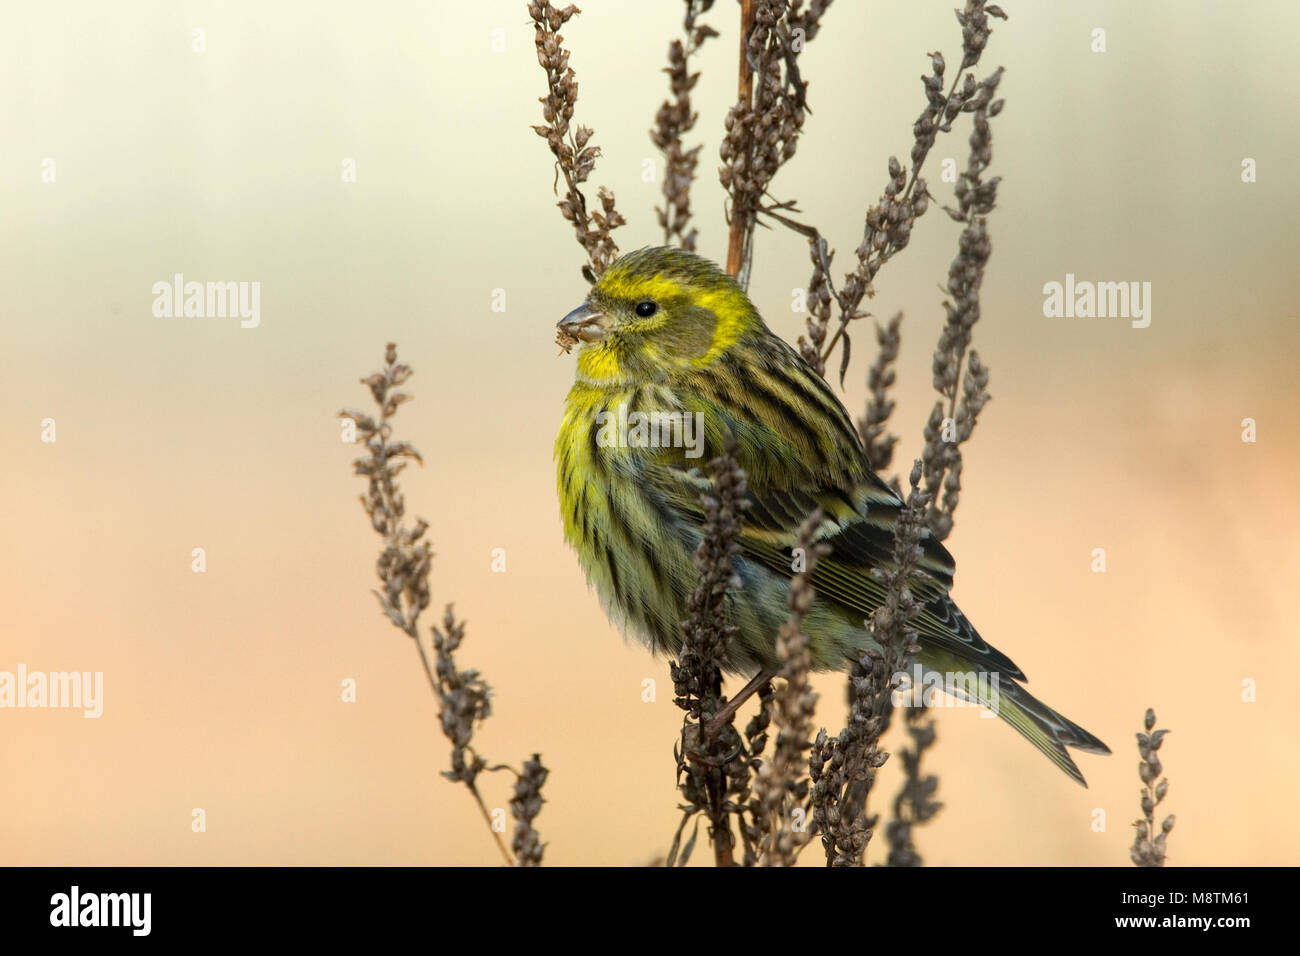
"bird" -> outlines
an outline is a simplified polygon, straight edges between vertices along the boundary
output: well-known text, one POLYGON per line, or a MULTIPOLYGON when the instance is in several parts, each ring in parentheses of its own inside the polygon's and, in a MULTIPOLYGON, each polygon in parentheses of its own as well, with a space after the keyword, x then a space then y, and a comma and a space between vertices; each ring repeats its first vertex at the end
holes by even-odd
MULTIPOLYGON (((687 600, 700 577, 692 556, 702 539, 705 516, 701 497, 713 488, 702 466, 727 446, 746 478, 746 508, 733 562, 738 585, 729 592, 726 608, 734 631, 722 662, 725 673, 751 677, 750 690, 780 671, 775 638, 786 618, 798 528, 818 508, 823 514, 813 539, 824 547, 809 576, 816 596, 802 623, 814 671, 848 671, 873 640, 866 622, 886 596, 871 570, 894 568, 894 531, 905 503, 869 466, 864 445, 841 401, 821 375, 767 325, 737 281, 708 259, 675 247, 648 247, 619 256, 594 282, 584 302, 557 322, 557 341, 566 352, 577 345, 576 369, 554 448, 563 533, 610 620, 659 656, 680 657, 687 600)), ((1077 783, 1087 783, 1066 748, 1106 755, 1107 745, 1027 692, 1024 671, 982 638, 951 598, 956 563, 949 552, 926 528, 910 589, 918 603, 916 663, 926 679, 978 672, 984 681, 957 686, 956 696, 994 711, 1077 783)))

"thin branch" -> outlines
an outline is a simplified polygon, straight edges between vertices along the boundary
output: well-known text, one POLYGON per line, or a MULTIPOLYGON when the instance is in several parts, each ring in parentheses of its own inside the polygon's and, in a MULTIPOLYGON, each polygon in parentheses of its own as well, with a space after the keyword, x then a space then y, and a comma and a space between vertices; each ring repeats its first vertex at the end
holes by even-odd
MULTIPOLYGON (((974 110, 981 95, 980 84, 962 72, 976 65, 991 33, 987 17, 1006 18, 999 6, 985 6, 983 0, 968 0, 964 9, 955 12, 963 31, 963 57, 961 67, 945 95, 944 86, 945 61, 941 53, 931 53, 932 74, 922 77, 927 103, 913 127, 912 166, 910 174, 894 156, 888 162, 889 180, 880 201, 866 211, 863 239, 856 250, 857 262, 854 271, 846 274, 842 288, 837 290, 829 273, 834 254, 818 230, 810 225, 798 224, 778 212, 795 208, 791 202, 755 207, 755 216, 768 216, 801 233, 809 240, 813 271, 808 285, 810 304, 806 336, 799 339, 800 354, 824 377, 829 359, 842 340, 846 354, 850 349, 849 324, 870 314, 859 309, 863 298, 875 295, 873 282, 880 268, 909 244, 914 221, 928 210, 930 196, 920 172, 939 134, 951 131, 953 121, 960 113, 974 110), (829 331, 832 320, 831 300, 838 307, 839 323, 832 336, 829 331)), ((843 355, 840 364, 840 380, 842 385, 848 368, 848 355, 843 355)))
POLYGON ((914 599, 909 583, 920 558, 927 495, 920 489, 921 463, 917 460, 910 475, 911 491, 896 524, 892 567, 872 569, 871 574, 885 590, 885 601, 873 612, 869 625, 871 640, 853 667, 850 723, 833 739, 822 729, 813 745, 810 761, 813 819, 821 835, 828 866, 861 866, 876 821, 866 815, 866 804, 878 770, 889 757, 879 749, 879 741, 888 725, 897 675, 906 673, 919 646, 913 622, 922 609, 914 599))
POLYGON ((516 846, 526 849, 518 858, 519 865, 535 865, 541 862, 542 847, 531 825, 541 806, 540 787, 547 773, 535 754, 522 775, 507 766, 490 766, 471 746, 475 726, 491 714, 490 689, 477 671, 459 669, 454 656, 465 636, 465 623, 456 619, 451 604, 446 607, 441 627, 432 626, 432 658, 419 633, 418 619, 430 602, 431 547, 424 535, 428 525, 422 518, 409 527, 405 523, 405 501, 396 477, 410 460, 421 461, 418 451, 407 442, 392 440, 392 419, 410 394, 394 390, 413 375, 411 368, 398 362, 395 344, 386 345, 384 368, 363 380, 379 409, 378 419, 357 410, 343 410, 339 415, 352 421, 369 454, 354 461, 354 471, 368 480, 367 492, 360 501, 384 544, 375 569, 384 589, 374 592, 387 619, 414 641, 438 706, 442 733, 452 742, 451 768, 442 775, 465 785, 474 799, 507 865, 516 864, 502 837, 492 826, 491 816, 476 783, 480 772, 510 771, 527 783, 531 799, 515 807, 516 846))
POLYGON ((726 133, 720 151, 724 164, 719 170, 720 180, 729 193, 728 221, 730 228, 726 268, 742 288, 748 287, 753 251, 753 234, 762 201, 779 168, 793 156, 807 114, 806 85, 798 65, 799 54, 818 31, 819 21, 829 2, 814 2, 807 11, 802 11, 802 0, 740 0, 740 39, 737 100, 725 120, 726 133))
MULTIPOLYGON (((722 157, 725 163, 731 158, 727 151, 732 129, 742 129, 752 108, 752 72, 748 52, 748 47, 755 20, 755 7, 758 0, 740 0, 740 21, 737 96, 737 104, 728 118, 728 140, 724 140, 722 157)), ((726 270, 729 275, 738 277, 744 264, 748 259, 747 248, 752 232, 752 215, 741 204, 737 197, 743 195, 739 181, 732 178, 735 174, 728 165, 723 167, 722 180, 724 188, 732 188, 732 202, 726 270)), ((737 143, 744 142, 738 134, 737 143)))
POLYGON ((1164 737, 1169 731, 1165 729, 1155 730, 1156 716, 1152 709, 1147 709, 1144 721, 1146 733, 1137 733, 1138 748, 1142 761, 1139 765, 1139 775, 1143 785, 1139 801, 1144 816, 1135 823, 1135 840, 1130 852, 1133 863, 1140 867, 1164 867, 1166 855, 1166 838, 1175 825, 1175 816, 1171 814, 1165 817, 1157 834, 1154 816, 1155 807, 1164 800, 1168 790, 1168 779, 1159 777, 1163 769, 1158 754, 1164 737))
POLYGON ((923 703, 907 707, 905 714, 906 729, 914 745, 910 748, 903 748, 899 755, 904 767, 905 779, 893 803, 893 818, 886 828, 889 850, 887 865, 897 867, 919 867, 924 863, 914 843, 914 830, 934 817, 944 805, 933 798, 939 783, 936 775, 922 775, 920 769, 924 753, 935 743, 936 735, 933 717, 928 714, 923 703))
POLYGON ((928 102, 913 127, 914 141, 911 151, 912 169, 910 177, 894 156, 889 161, 890 178, 881 201, 866 212, 863 241, 857 249, 858 265, 845 279, 840 324, 821 356, 824 364, 841 338, 847 342, 848 323, 861 316, 857 309, 862 297, 874 295, 873 282, 880 267, 909 244, 914 219, 922 215, 928 206, 928 191, 919 174, 940 133, 950 132, 955 117, 987 103, 982 86, 967 72, 959 90, 963 72, 976 66, 992 32, 988 17, 1006 19, 1006 14, 996 5, 986 5, 984 0, 967 0, 964 9, 954 11, 963 33, 963 55, 960 67, 946 95, 943 91, 944 58, 939 52, 931 53, 932 73, 922 78, 928 102))
POLYGON ((671 245, 675 242, 688 251, 695 251, 697 231, 693 228, 687 231, 691 217, 690 192, 701 146, 685 149, 681 137, 693 128, 698 117, 692 110, 690 95, 700 76, 689 72, 690 59, 708 38, 719 35, 710 25, 696 23, 697 17, 712 8, 713 0, 685 0, 684 40, 673 40, 669 48, 669 65, 664 71, 670 76, 670 90, 674 99, 664 101, 657 112, 655 128, 651 130, 651 139, 664 156, 665 166, 663 184, 664 207, 655 209, 659 223, 664 231, 664 245, 671 245))
POLYGON ((956 187, 957 209, 944 207, 951 219, 963 223, 958 252, 949 269, 944 306, 946 318, 933 359, 933 383, 941 398, 932 410, 925 429, 926 444, 923 453, 926 487, 932 499, 926 521, 940 542, 949 535, 961 491, 962 445, 969 439, 980 412, 989 399, 989 373, 970 346, 973 327, 980 318, 980 292, 991 248, 986 222, 995 205, 1000 176, 984 181, 983 175, 991 161, 992 132, 989 120, 1000 112, 1004 101, 993 99, 1002 74, 1001 67, 977 85, 968 105, 974 114, 968 164, 956 187), (964 362, 967 375, 961 375, 964 362))
MULTIPOLYGON (((436 671, 446 670, 455 646, 449 646, 448 635, 456 635, 455 644, 459 644, 459 633, 463 633, 463 624, 458 626, 452 615, 452 607, 448 604, 445 614, 446 633, 435 630, 439 667, 433 667, 421 639, 415 638, 423 666, 439 703, 443 729, 453 742, 452 770, 442 774, 452 780, 463 782, 471 794, 506 864, 511 867, 516 864, 500 833, 495 828, 489 811, 477 785, 477 774, 486 768, 486 761, 468 745, 474 722, 491 715, 486 684, 481 685, 481 694, 461 694, 457 700, 450 699, 436 671)), ((456 682, 466 686, 469 682, 462 680, 456 682)), ((451 664, 450 669, 455 672, 455 666, 451 664)))
POLYGON ((899 355, 901 338, 900 330, 902 317, 901 311, 884 327, 876 326, 878 350, 868 373, 867 383, 870 393, 864 416, 857 422, 870 468, 879 474, 884 472, 892 462, 893 452, 898 436, 886 433, 886 425, 897 404, 889 395, 889 390, 896 382, 894 365, 899 355))
POLYGON ((683 623, 680 661, 670 664, 677 705, 686 712, 676 757, 680 790, 687 801, 687 813, 702 812, 710 822, 709 832, 718 866, 734 866, 734 840, 730 818, 743 806, 732 799, 733 791, 748 798, 747 783, 751 767, 748 754, 722 698, 722 672, 731 639, 738 629, 726 620, 727 591, 740 586, 733 564, 745 510, 746 476, 735 460, 735 438, 729 438, 725 453, 711 461, 708 468, 715 489, 702 497, 705 516, 702 539, 693 557, 702 576, 687 602, 688 619, 683 623), (725 713, 724 723, 713 719, 725 713))
POLYGON ((588 180, 601 149, 588 145, 594 131, 586 126, 569 127, 576 106, 578 86, 574 71, 568 64, 570 53, 564 47, 559 28, 580 11, 573 4, 557 10, 548 0, 529 0, 528 11, 535 24, 535 42, 539 62, 546 74, 549 95, 540 99, 546 124, 532 127, 537 134, 545 139, 555 159, 557 180, 562 174, 567 188, 564 198, 557 203, 565 219, 573 224, 577 240, 588 254, 588 264, 584 266, 584 273, 593 283, 619 254, 611 232, 627 222, 615 207, 614 195, 603 187, 597 190, 601 211, 590 210, 579 185, 588 180))
POLYGON ((759 861, 765 866, 793 866, 812 834, 807 820, 796 820, 796 810, 801 808, 808 794, 807 767, 817 698, 809 682, 811 659, 808 635, 803 632, 803 620, 815 597, 810 579, 819 558, 829 553, 829 545, 814 542, 814 535, 824 517, 819 508, 806 518, 798 531, 794 553, 797 572, 792 580, 788 601, 790 616, 776 637, 776 649, 784 682, 776 697, 774 720, 778 733, 773 757, 759 769, 755 786, 754 816, 760 831, 759 861))

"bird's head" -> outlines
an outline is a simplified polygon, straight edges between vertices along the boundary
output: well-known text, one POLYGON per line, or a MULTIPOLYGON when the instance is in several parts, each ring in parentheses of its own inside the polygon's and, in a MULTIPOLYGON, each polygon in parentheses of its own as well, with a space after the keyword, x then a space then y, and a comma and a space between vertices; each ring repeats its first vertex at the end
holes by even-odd
POLYGON ((655 246, 630 253, 616 260, 593 286, 586 301, 559 321, 557 341, 567 348, 579 342, 578 376, 593 384, 635 384, 672 379, 676 375, 702 370, 748 333, 762 330, 762 322, 753 306, 735 281, 707 259, 679 249, 655 246))

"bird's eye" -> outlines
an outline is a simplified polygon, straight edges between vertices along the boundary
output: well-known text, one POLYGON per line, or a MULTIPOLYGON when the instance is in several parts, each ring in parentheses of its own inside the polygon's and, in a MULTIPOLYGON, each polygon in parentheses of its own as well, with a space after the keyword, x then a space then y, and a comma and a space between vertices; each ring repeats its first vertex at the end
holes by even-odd
POLYGON ((657 304, 652 301, 647 300, 636 303, 635 310, 636 315, 643 318, 647 318, 653 316, 657 310, 657 304))

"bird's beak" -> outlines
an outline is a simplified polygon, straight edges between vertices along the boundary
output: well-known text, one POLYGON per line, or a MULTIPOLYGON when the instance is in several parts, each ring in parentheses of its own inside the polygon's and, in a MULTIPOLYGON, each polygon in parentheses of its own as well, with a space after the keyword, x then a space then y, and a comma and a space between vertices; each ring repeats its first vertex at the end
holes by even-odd
POLYGON ((587 302, 583 304, 569 313, 556 324, 561 336, 575 341, 594 342, 599 341, 605 337, 607 331, 604 325, 605 315, 587 302))

